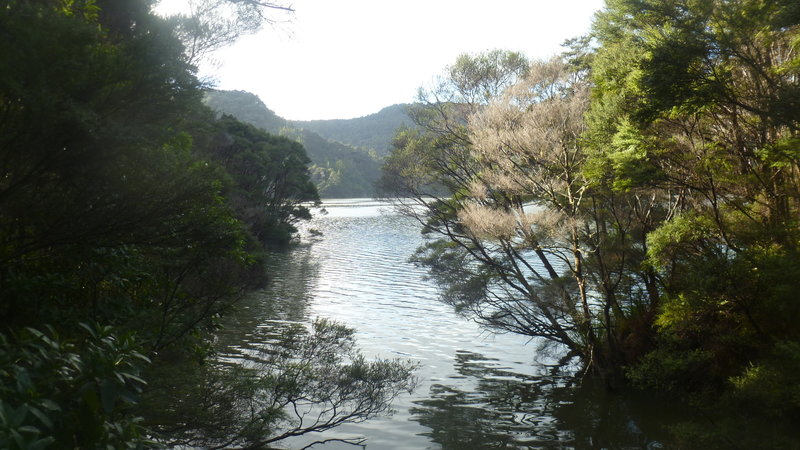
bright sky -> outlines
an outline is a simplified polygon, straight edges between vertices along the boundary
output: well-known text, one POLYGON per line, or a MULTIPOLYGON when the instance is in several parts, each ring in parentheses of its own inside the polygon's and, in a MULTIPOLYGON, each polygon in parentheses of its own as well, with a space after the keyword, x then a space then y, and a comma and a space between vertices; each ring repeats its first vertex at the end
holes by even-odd
MULTIPOLYGON (((462 53, 473 54, 497 48, 520 51, 532 58, 546 58, 560 52, 564 40, 588 32, 594 12, 603 7, 603 0, 406 0, 396 1, 362 0, 287 0, 297 10, 290 22, 268 27, 259 34, 243 38, 233 46, 216 53, 217 66, 203 65, 200 75, 214 78, 219 89, 248 91, 257 94, 268 107, 284 118, 295 120, 350 118, 365 116, 392 104, 413 102, 419 86, 426 86, 462 53)), ((164 2, 178 2, 187 0, 164 0, 164 2)))

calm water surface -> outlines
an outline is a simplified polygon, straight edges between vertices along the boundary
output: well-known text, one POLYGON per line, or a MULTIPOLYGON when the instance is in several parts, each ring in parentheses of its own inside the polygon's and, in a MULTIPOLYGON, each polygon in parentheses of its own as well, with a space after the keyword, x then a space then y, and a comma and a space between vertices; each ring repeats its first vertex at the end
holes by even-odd
MULTIPOLYGON (((659 399, 638 399, 630 395, 608 395, 601 389, 584 385, 572 386, 566 369, 559 369, 537 343, 516 335, 493 335, 453 312, 451 307, 438 302, 435 282, 426 279, 424 270, 406 262, 422 241, 417 223, 395 214, 387 205, 364 199, 325 201, 326 215, 317 211, 312 222, 303 225, 303 244, 271 261, 272 284, 249 299, 221 339, 224 356, 234 358, 259 342, 264 330, 284 322, 308 322, 317 317, 332 318, 356 329, 358 342, 365 355, 386 358, 406 358, 419 363, 419 386, 413 394, 400 396, 395 402, 393 416, 345 426, 324 434, 325 438, 367 437, 367 449, 596 448, 664 448, 664 425, 683 413, 659 399)), ((285 443, 286 448, 297 448, 324 436, 316 435, 285 443)), ((313 448, 354 448, 344 444, 330 444, 313 448)))

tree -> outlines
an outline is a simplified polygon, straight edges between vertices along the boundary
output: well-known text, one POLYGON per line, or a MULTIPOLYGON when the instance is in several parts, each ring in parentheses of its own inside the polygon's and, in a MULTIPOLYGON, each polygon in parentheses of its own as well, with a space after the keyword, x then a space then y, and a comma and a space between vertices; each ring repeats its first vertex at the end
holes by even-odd
MULTIPOLYGON (((393 361, 366 362, 354 348, 351 329, 320 323, 311 338, 293 328, 260 359, 258 368, 207 363, 208 373, 188 362, 207 361, 218 321, 251 286, 267 277, 261 254, 267 246, 290 240, 294 223, 310 216, 303 202, 319 200, 310 178, 307 157, 300 143, 267 134, 226 116, 219 120, 202 103, 202 91, 171 23, 150 13, 152 2, 135 0, 93 1, 19 1, 6 2, 0 15, 0 93, 0 447, 43 448, 50 446, 136 448, 184 438, 175 429, 158 436, 141 423, 153 423, 159 408, 150 408, 153 388, 183 366, 194 369, 189 379, 207 376, 195 388, 236 387, 213 394, 212 410, 233 421, 215 429, 194 424, 204 442, 264 445, 297 433, 321 430, 386 412, 393 398, 410 385, 411 366, 393 361), (322 411, 312 426, 283 407, 314 407, 318 403, 322 411)), ((175 400, 175 392, 160 392, 160 399, 175 400)), ((247 1, 246 5, 262 7, 267 3, 247 1)))
MULTIPOLYGON (((0 10, 0 29, 5 37, 0 44, 0 296, 0 408, 3 412, 0 437, 3 446, 22 447, 56 442, 82 447, 139 445, 146 435, 130 408, 143 384, 138 376, 151 362, 146 356, 163 365, 169 349, 180 348, 186 353, 202 353, 207 347, 206 334, 251 282, 252 257, 245 250, 245 232, 226 197, 226 174, 200 154, 204 128, 214 127, 214 116, 202 105, 199 84, 168 22, 151 14, 149 1, 10 1, 0 10)), ((270 198, 279 209, 285 207, 282 195, 294 195, 285 186, 270 198)), ((297 146, 285 145, 299 156, 292 163, 298 172, 305 163, 297 146)))
POLYGON ((250 0, 188 0, 188 12, 172 16, 171 20, 174 24, 176 34, 184 45, 187 61, 196 64, 205 59, 212 53, 233 43, 243 36, 255 33, 262 29, 265 24, 275 24, 274 13, 292 14, 294 10, 291 6, 281 2, 250 0))
POLYGON ((293 225, 299 220, 311 218, 307 203, 319 201, 319 195, 310 178, 309 167, 310 160, 301 144, 284 137, 271 135, 248 124, 240 122, 230 116, 223 116, 218 123, 219 130, 211 149, 211 157, 222 165, 234 181, 234 188, 226 196, 234 206, 237 215, 261 245, 286 245, 296 230, 293 225))
POLYGON ((617 189, 660 192, 674 209, 648 236, 648 263, 658 272, 663 301, 655 321, 659 337, 654 349, 628 374, 640 384, 683 391, 713 393, 702 402, 722 410, 751 410, 768 432, 743 436, 741 423, 729 416, 718 421, 738 442, 770 436, 772 446, 780 446, 782 417, 796 417, 798 405, 782 386, 796 385, 797 328, 793 325, 800 315, 800 306, 791 292, 797 291, 798 197, 798 110, 795 106, 800 96, 798 77, 798 10, 796 2, 652 1, 612 1, 593 26, 598 45, 592 69, 596 87, 589 119, 595 170, 617 189))
MULTIPOLYGON (((187 377, 163 377, 161 384, 150 391, 151 403, 158 411, 151 419, 156 430, 166 431, 164 437, 169 445, 200 446, 207 448, 226 448, 234 445, 246 448, 261 448, 285 439, 328 430, 345 423, 359 423, 381 414, 389 413, 392 400, 403 391, 411 391, 416 383, 413 377, 414 364, 397 360, 366 360, 355 347, 354 330, 326 320, 316 320, 309 329, 296 324, 267 330, 263 347, 249 355, 247 365, 215 363, 193 371, 187 377), (171 393, 166 403, 163 396, 166 391, 171 393), (176 399, 174 392, 178 392, 184 397, 176 399), (189 405, 178 409, 177 404, 189 405)), ((355 444, 363 444, 363 438, 330 439, 355 444)))
POLYGON ((502 68, 474 70, 475 64, 508 59, 477 57, 475 63, 461 57, 447 85, 435 92, 466 92, 454 101, 439 102, 439 98, 414 115, 425 132, 405 131, 398 135, 397 148, 387 161, 385 183, 397 198, 411 198, 415 205, 401 205, 402 210, 424 222, 427 234, 440 236, 418 252, 418 261, 430 265, 450 289, 444 299, 490 328, 541 338, 566 346, 571 356, 579 356, 588 368, 611 380, 619 376, 620 365, 641 353, 642 340, 648 339, 647 323, 639 324, 645 312, 653 310, 658 297, 653 273, 641 267, 649 215, 655 214, 655 201, 644 196, 623 196, 586 177, 588 155, 581 140, 585 127, 582 117, 588 106, 588 86, 580 73, 573 72, 559 59, 515 67, 510 74, 502 68))
MULTIPOLYGON (((767 247, 786 257, 796 251, 798 231, 794 218, 798 195, 797 162, 792 153, 797 145, 797 111, 786 106, 798 98, 795 16, 788 4, 661 2, 614 2, 596 26, 601 45, 595 70, 599 85, 597 105, 594 109, 596 135, 606 147, 601 156, 611 163, 613 177, 633 186, 657 187, 675 193, 680 211, 653 236, 651 256, 667 276, 666 292, 673 298, 683 295, 688 287, 697 285, 690 272, 708 260, 737 274, 737 261, 750 268, 761 266, 767 247), (624 70, 614 60, 622 51, 635 57, 624 70), (643 167, 656 176, 643 178, 635 174, 643 167), (614 165, 613 160, 629 162, 614 165), (638 15, 629 15, 633 7, 638 15)), ((754 293, 737 282, 730 285, 738 294, 724 293, 719 285, 707 294, 729 298, 730 312, 739 317, 755 335, 789 337, 788 327, 766 318, 772 314, 750 299, 754 293)))

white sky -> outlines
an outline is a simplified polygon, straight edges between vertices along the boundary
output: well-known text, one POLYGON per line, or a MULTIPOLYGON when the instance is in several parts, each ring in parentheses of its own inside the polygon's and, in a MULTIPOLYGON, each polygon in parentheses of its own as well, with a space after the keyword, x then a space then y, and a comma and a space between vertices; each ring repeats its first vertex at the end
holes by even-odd
MULTIPOLYGON (((365 116, 392 104, 413 102, 419 86, 427 85, 462 53, 473 54, 497 48, 520 51, 532 58, 546 58, 560 52, 563 40, 584 34, 588 31, 594 12, 603 7, 603 0, 288 0, 296 11, 290 22, 268 27, 259 34, 243 38, 233 46, 216 52, 217 68, 207 64, 201 67, 201 76, 214 78, 219 89, 248 91, 257 94, 268 107, 284 118, 296 120, 351 118, 365 116)), ((163 0, 167 3, 187 0, 163 0)))

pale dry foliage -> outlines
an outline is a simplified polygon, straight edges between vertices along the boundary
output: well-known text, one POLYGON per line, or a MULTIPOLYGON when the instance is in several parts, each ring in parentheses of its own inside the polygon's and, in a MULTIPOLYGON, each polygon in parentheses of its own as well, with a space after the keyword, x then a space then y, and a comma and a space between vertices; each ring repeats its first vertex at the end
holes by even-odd
POLYGON ((525 236, 528 242, 534 242, 540 246, 556 247, 570 238, 569 231, 574 225, 574 219, 566 216, 563 212, 550 209, 538 209, 524 214, 524 224, 525 236))
POLYGON ((578 140, 585 127, 583 116, 588 106, 588 88, 560 58, 534 62, 525 75, 469 118, 468 126, 473 155, 480 165, 479 175, 469 181, 468 190, 472 198, 459 213, 459 220, 476 239, 511 241, 534 248, 577 248, 576 232, 580 219, 578 211, 587 184, 580 171, 585 157, 578 140), (524 207, 523 202, 534 207, 524 207))
POLYGON ((511 211, 506 211, 474 203, 469 203, 457 212, 460 221, 476 238, 493 240, 502 239, 508 239, 515 235, 519 227, 519 223, 518 216, 511 211))
POLYGON ((530 211, 522 209, 501 209, 471 201, 458 212, 459 221, 475 238, 489 240, 511 240, 516 237, 521 238, 521 245, 534 243, 538 246, 545 244, 552 247, 558 247, 558 243, 569 237, 567 231, 570 227, 571 220, 561 212, 547 209, 536 208, 530 211))
POLYGON ((578 146, 578 138, 584 130, 583 116, 588 104, 588 88, 574 77, 564 62, 558 59, 548 61, 532 64, 528 75, 512 86, 478 113, 472 115, 469 120, 470 135, 476 154, 487 168, 482 174, 485 183, 510 193, 550 197, 576 190, 578 173, 575 169, 582 161, 583 156, 578 146))
MULTIPOLYGON (((585 219, 581 202, 589 185, 580 173, 585 157, 578 140, 585 128, 583 117, 588 101, 587 88, 580 74, 575 74, 559 59, 533 63, 523 71, 516 66, 498 71, 482 71, 495 62, 464 59, 457 69, 466 72, 456 80, 450 80, 414 117, 431 137, 422 148, 406 144, 393 160, 401 163, 398 173, 403 176, 402 168, 431 160, 424 168, 443 180, 450 196, 430 201, 420 190, 410 190, 428 215, 414 214, 430 233, 439 233, 443 240, 420 250, 420 261, 431 266, 446 288, 446 300, 492 329, 546 338, 586 355, 582 335, 590 318, 583 267, 582 229, 585 219), (456 246, 437 245, 449 241, 456 246)), ((412 180, 403 186, 416 187, 412 180)))

